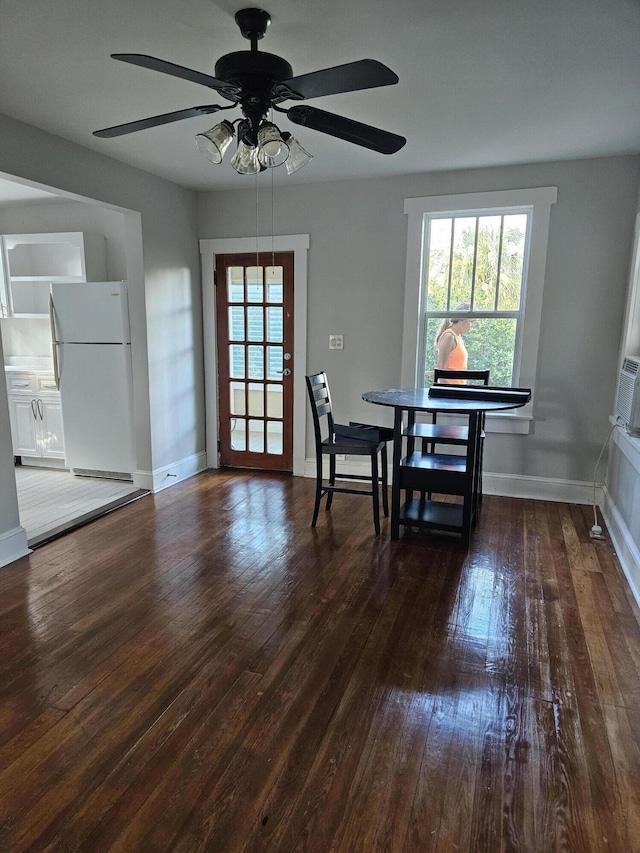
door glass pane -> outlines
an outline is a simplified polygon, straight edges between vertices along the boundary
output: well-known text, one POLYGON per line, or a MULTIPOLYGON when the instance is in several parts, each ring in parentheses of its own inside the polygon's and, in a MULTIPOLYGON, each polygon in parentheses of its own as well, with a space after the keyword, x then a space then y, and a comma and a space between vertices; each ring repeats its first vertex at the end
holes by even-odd
POLYGON ((263 281, 262 279, 263 267, 247 267, 247 302, 263 302, 263 281))
POLYGON ((228 270, 228 302, 242 302, 244 295, 244 288, 243 267, 230 267, 228 270))
POLYGON ((245 386, 244 383, 236 382, 230 382, 230 414, 235 415, 246 415, 245 397, 244 390, 245 386))
POLYGON ((283 385, 267 384, 267 415, 271 418, 283 418, 283 385))
POLYGON ((268 266, 266 270, 267 302, 272 303, 283 303, 283 268, 280 266, 268 266))
POLYGON ((268 375, 266 379, 274 380, 278 380, 282 378, 283 364, 283 347, 279 346, 267 346, 268 375))
POLYGON ((280 307, 269 307, 266 309, 267 313, 267 335, 266 340, 276 342, 283 341, 283 309, 280 307))
POLYGON ((245 350, 244 346, 238 345, 229 345, 229 360, 230 378, 245 378, 245 350))
POLYGON ((246 308, 247 314, 247 323, 248 331, 247 340, 252 341, 260 341, 264 340, 264 321, 263 308, 250 306, 246 308))
POLYGON ((251 452, 261 453, 265 453, 264 430, 264 421, 258 420, 249 420, 249 448, 251 452))
POLYGON ((245 419, 239 418, 231 418, 230 424, 231 436, 231 444, 232 450, 240 451, 244 451, 247 449, 246 442, 246 423, 245 419))
POLYGON ((241 341, 245 339, 244 324, 244 309, 240 306, 233 306, 228 308, 228 324, 229 340, 234 341, 241 341))
POLYGON ((249 415, 256 417, 264 417, 264 385, 260 383, 251 383, 248 385, 249 401, 249 415))
POLYGON ((264 379, 264 348, 261 346, 252 345, 248 347, 249 378, 254 379, 264 379))
POLYGON ((267 452, 276 455, 283 455, 283 437, 282 424, 270 422, 267 425, 267 452))

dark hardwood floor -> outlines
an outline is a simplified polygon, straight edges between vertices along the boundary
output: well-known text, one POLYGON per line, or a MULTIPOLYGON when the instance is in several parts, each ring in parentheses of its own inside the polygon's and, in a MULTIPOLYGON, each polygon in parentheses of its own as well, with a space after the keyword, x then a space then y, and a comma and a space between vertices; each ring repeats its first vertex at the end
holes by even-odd
POLYGON ((488 851, 575 851, 640 851, 640 618, 609 541, 589 541, 590 508, 486 496, 468 554, 450 540, 410 533, 392 543, 387 519, 375 538, 369 499, 340 494, 311 530, 314 481, 277 475, 209 472, 125 507, 47 545, 0 571, 0 851, 23 851, 279 851, 363 851, 488 851))

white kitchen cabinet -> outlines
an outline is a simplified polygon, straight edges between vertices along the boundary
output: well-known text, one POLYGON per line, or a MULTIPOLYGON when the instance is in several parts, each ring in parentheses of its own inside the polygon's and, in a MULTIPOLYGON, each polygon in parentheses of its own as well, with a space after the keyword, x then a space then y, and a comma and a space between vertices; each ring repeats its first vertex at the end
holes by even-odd
POLYGON ((7 373, 7 387, 14 455, 35 460, 61 460, 65 459, 62 414, 60 396, 55 384, 53 374, 32 373, 27 371, 7 373))
POLYGON ((26 318, 48 316, 50 284, 54 282, 81 282, 106 280, 106 242, 103 235, 79 232, 59 232, 61 233, 9 235, 2 236, 2 268, 3 286, 0 290, 0 311, 3 316, 26 318))

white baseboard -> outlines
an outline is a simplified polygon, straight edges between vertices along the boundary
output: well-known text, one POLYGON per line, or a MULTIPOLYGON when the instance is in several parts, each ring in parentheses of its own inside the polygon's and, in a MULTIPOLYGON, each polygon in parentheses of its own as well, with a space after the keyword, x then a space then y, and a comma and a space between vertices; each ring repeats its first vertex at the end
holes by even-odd
MULTIPOLYGON (((593 504, 593 483, 544 478, 499 474, 483 472, 483 493, 517 498, 532 499, 581 504, 593 504)), ((361 460, 349 460, 338 465, 344 473, 366 475, 370 464, 361 460)), ((315 459, 306 459, 304 477, 316 478, 315 459)), ((599 507, 602 503, 602 487, 598 484, 596 490, 596 502, 599 507)), ((389 467, 389 484, 392 480, 391 467, 389 467)), ((325 473, 329 472, 327 467, 325 473)))
POLYGON ((137 470, 134 474, 133 481, 136 488, 145 489, 154 493, 158 492, 207 469, 207 453, 203 451, 151 472, 137 470))
POLYGON ((622 515, 605 487, 602 512, 617 556, 636 601, 640 606, 640 552, 637 547, 622 515))
POLYGON ((24 528, 20 526, 0 535, 0 568, 16 560, 31 553, 27 543, 27 534, 24 528))

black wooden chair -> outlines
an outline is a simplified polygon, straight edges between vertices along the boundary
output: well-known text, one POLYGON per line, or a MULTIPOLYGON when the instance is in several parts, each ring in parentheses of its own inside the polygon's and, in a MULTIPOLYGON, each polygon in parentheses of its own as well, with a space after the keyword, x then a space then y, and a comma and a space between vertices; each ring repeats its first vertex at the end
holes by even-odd
MULTIPOLYGON (((469 440, 469 430, 467 425, 445 425, 437 423, 437 413, 433 412, 431 424, 416 424, 414 428, 415 435, 422 438, 422 451, 435 453, 437 444, 446 445, 455 445, 467 447, 469 440)), ((463 380, 465 384, 477 384, 489 386, 490 370, 486 369, 470 370, 451 370, 440 368, 434 368, 434 383, 438 383, 444 380, 463 380)), ((477 501, 482 502, 482 473, 485 432, 485 417, 481 414, 479 441, 476 457, 477 461, 476 481, 477 501)))
POLYGON ((305 376, 313 420, 316 460, 316 493, 311 527, 316 526, 321 500, 326 495, 326 509, 330 510, 334 493, 362 494, 372 497, 374 525, 376 534, 380 533, 379 504, 379 491, 382 484, 383 514, 388 517, 388 477, 387 442, 393 439, 393 428, 351 422, 347 425, 335 423, 327 378, 325 372, 305 376), (354 456, 368 456, 371 463, 370 474, 356 474, 338 473, 337 464, 337 455, 354 456), (356 480, 370 483, 370 488, 354 488, 336 485, 336 481, 356 480), (329 474, 326 484, 323 477, 323 459, 326 455, 329 460, 329 474), (380 455, 381 472, 377 463, 380 455))

